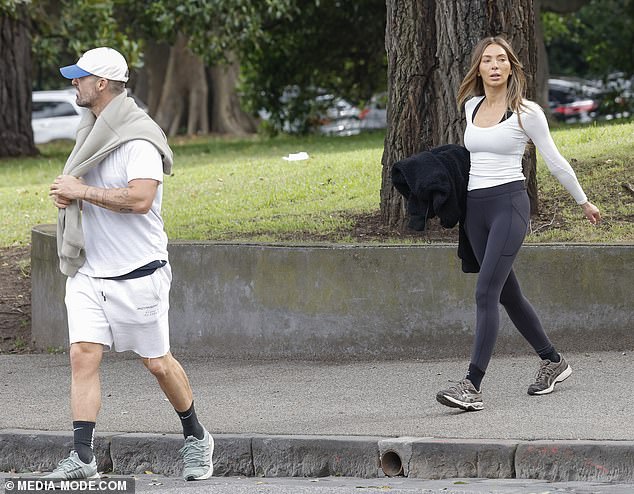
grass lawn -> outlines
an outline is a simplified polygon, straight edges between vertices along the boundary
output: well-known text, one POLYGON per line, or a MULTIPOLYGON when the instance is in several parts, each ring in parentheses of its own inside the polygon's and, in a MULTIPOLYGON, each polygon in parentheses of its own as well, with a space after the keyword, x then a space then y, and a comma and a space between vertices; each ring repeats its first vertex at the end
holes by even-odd
MULTIPOLYGON (((360 218, 375 217, 379 209, 383 136, 379 132, 344 138, 315 136, 299 138, 285 136, 272 139, 204 137, 171 140, 175 155, 174 175, 165 179, 163 213, 168 234, 171 239, 259 242, 312 241, 357 242, 360 238, 352 233, 360 218), (287 162, 281 156, 305 150, 311 156, 308 161, 287 162)), ((634 186, 634 123, 559 128, 552 132, 562 153, 571 161, 590 200, 600 207, 605 220, 599 227, 593 227, 584 219, 581 210, 550 174, 540 159, 537 170, 542 214, 534 218, 527 242, 634 242, 634 195, 623 187, 624 182, 634 186)), ((48 186, 60 171, 71 148, 70 142, 60 142, 41 146, 39 157, 0 160, 0 247, 20 246, 29 244, 31 227, 37 224, 56 222, 56 210, 48 196, 48 186)), ((382 241, 402 242, 403 238, 396 235, 381 237, 382 241)), ((408 237, 406 241, 430 241, 424 236, 408 237)), ((367 239, 379 238, 368 234, 367 239)))

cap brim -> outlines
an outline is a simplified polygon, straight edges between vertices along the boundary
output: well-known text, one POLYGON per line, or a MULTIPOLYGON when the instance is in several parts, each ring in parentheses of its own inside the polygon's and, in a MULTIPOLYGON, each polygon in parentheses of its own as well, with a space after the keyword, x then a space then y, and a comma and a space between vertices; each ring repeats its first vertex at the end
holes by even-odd
POLYGON ((68 79, 72 79, 84 77, 88 76, 92 74, 82 69, 76 65, 69 65, 71 66, 66 66, 59 69, 62 76, 68 79))

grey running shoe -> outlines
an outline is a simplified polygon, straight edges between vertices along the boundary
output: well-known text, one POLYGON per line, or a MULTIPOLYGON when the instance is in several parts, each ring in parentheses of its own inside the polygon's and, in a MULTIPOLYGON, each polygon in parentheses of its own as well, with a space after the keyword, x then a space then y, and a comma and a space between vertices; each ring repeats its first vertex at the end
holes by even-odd
POLYGON ((560 362, 555 363, 547 359, 542 361, 540 368, 536 374, 535 383, 531 384, 528 389, 528 395, 538 395, 549 394, 554 390, 555 384, 563 381, 569 377, 572 372, 571 368, 562 356, 560 358, 560 362))
POLYGON ((477 411, 483 409, 482 393, 475 388, 469 379, 464 379, 437 393, 436 398, 438 402, 448 407, 459 408, 466 411, 477 411))
POLYGON ((70 453, 69 457, 59 462, 58 465, 53 472, 43 476, 42 479, 50 480, 54 481, 59 480, 73 480, 94 479, 101 478, 97 470, 96 460, 94 455, 91 462, 87 464, 81 461, 77 453, 73 449, 70 453))
POLYGON ((178 451, 182 454, 184 464, 183 477, 186 481, 207 479, 212 476, 213 470, 213 466, 212 459, 214 447, 214 441, 212 437, 205 428, 203 439, 200 440, 193 436, 188 436, 185 440, 185 445, 178 451))

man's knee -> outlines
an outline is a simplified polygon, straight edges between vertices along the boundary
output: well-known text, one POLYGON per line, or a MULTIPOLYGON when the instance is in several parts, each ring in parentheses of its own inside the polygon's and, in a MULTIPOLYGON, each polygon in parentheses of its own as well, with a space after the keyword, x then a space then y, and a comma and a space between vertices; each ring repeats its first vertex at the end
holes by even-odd
POLYGON ((172 363, 173 358, 169 353, 161 357, 153 358, 143 358, 142 360, 144 365, 157 379, 161 379, 167 377, 171 373, 172 363))
POLYGON ((101 344, 80 342, 71 344, 70 351, 70 355, 71 369, 75 372, 80 372, 93 371, 98 368, 102 358, 103 348, 101 344))

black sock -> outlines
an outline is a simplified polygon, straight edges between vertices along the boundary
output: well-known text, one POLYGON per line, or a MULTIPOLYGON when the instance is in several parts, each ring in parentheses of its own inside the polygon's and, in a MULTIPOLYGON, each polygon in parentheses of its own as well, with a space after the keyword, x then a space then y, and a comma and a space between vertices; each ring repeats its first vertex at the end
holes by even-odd
POLYGON ((87 464, 91 462, 93 458, 93 445, 95 422, 81 421, 73 421, 74 447, 81 461, 87 464))
POLYGON ((486 372, 483 371, 474 364, 470 363, 469 365, 468 372, 466 378, 469 379, 474 386, 479 392, 481 383, 486 372))
POLYGON ((552 362, 556 363, 560 362, 561 359, 559 354, 552 345, 550 347, 545 350, 538 352, 538 354, 542 360, 549 360, 552 362))
POLYGON ((204 430, 202 426, 199 422, 196 415, 194 408, 194 403, 192 402, 191 406, 187 411, 181 412, 176 411, 181 421, 183 428, 183 433, 185 438, 193 436, 200 440, 204 438, 204 430))

